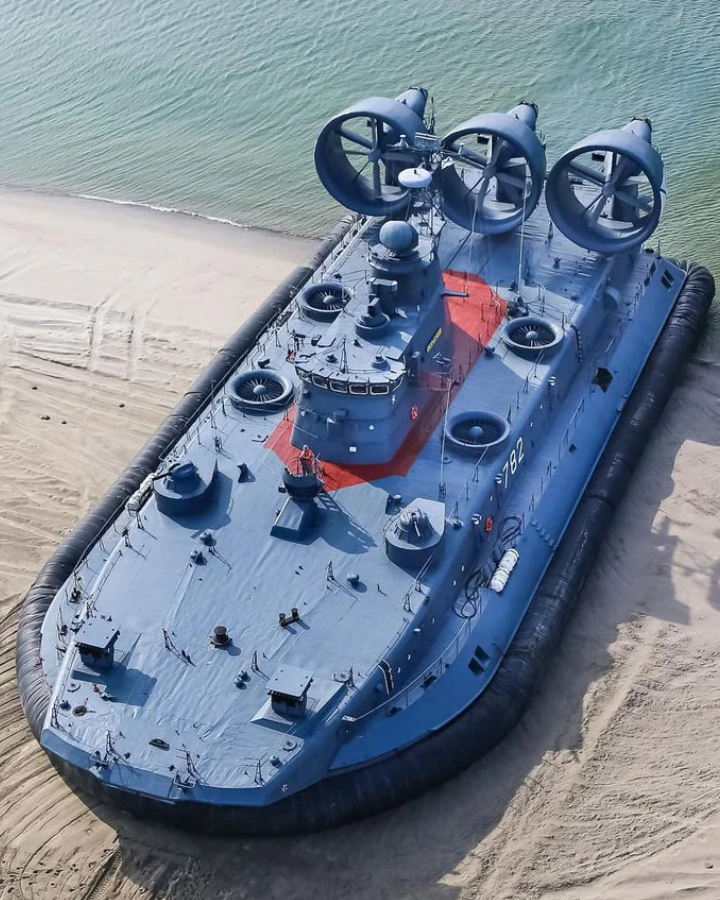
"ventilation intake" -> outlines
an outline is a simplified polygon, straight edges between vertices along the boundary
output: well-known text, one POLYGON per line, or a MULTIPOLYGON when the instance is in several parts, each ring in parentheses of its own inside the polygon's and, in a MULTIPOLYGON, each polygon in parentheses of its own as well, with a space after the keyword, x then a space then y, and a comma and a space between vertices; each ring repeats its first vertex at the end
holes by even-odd
POLYGON ((306 315, 313 319, 320 321, 333 321, 347 305, 350 299, 350 292, 337 282, 321 282, 310 286, 303 291, 298 300, 299 306, 306 315))
POLYGON ((228 395, 233 406, 245 412, 254 413, 267 413, 279 411, 288 404, 293 394, 292 383, 274 371, 257 369, 242 373, 231 380, 228 387, 228 395))
POLYGON ((539 316, 523 316, 509 322, 505 329, 503 340, 506 346, 519 356, 525 359, 535 359, 541 355, 545 357, 554 352, 562 339, 562 333, 552 324, 539 316))
POLYGON ((473 455, 482 455, 499 450, 505 443, 510 432, 510 425, 505 419, 488 411, 469 411, 455 416, 449 423, 446 430, 446 438, 448 446, 458 452, 473 455))

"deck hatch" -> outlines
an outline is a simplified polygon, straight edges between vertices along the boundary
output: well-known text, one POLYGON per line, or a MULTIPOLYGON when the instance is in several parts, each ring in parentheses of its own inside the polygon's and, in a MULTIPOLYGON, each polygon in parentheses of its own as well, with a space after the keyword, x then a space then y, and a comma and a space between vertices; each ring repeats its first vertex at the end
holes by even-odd
POLYGON ((77 634, 75 640, 83 665, 90 669, 98 671, 106 671, 112 668, 114 661, 114 652, 115 644, 120 633, 118 629, 106 620, 92 618, 85 623, 77 634))
POLYGON ((268 684, 268 694, 270 695, 272 708, 278 714, 292 718, 303 718, 307 705, 307 693, 313 678, 313 673, 304 669, 288 665, 283 665, 278 668, 268 684))

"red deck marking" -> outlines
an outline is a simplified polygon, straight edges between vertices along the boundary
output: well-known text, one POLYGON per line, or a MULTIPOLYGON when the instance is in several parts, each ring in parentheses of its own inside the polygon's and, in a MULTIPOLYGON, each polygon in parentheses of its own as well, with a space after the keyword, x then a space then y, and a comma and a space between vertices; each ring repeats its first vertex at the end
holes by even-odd
MULTIPOLYGON (((506 303, 477 275, 446 270, 443 275, 446 290, 467 293, 466 297, 446 297, 446 304, 451 328, 452 356, 460 368, 457 377, 461 383, 477 361, 483 346, 494 334, 506 311, 506 303)), ((406 475, 444 413, 445 392, 435 391, 424 405, 409 434, 391 461, 383 464, 350 466, 321 461, 327 488, 333 490, 357 484, 375 481, 391 475, 406 475)), ((295 406, 267 439, 265 446, 272 451, 288 466, 301 452, 290 443, 295 413, 295 406)), ((456 386, 450 399, 460 387, 456 386)))

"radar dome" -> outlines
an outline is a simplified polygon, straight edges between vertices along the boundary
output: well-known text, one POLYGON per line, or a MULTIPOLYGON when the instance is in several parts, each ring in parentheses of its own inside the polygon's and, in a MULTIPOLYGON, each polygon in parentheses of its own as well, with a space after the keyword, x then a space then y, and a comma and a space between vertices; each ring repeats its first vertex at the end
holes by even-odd
POLYGON ((393 253, 405 253, 411 251, 417 246, 418 238, 417 232, 413 225, 407 222, 394 220, 384 223, 380 229, 379 236, 382 245, 388 250, 393 253))

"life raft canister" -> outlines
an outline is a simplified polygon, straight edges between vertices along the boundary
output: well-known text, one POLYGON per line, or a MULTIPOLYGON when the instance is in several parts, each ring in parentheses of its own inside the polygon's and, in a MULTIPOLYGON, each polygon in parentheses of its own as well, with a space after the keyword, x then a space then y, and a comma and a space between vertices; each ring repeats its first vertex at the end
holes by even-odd
POLYGON ((490 533, 493 529, 494 525, 494 521, 492 517, 487 517, 485 521, 484 527, 486 533, 490 533))

